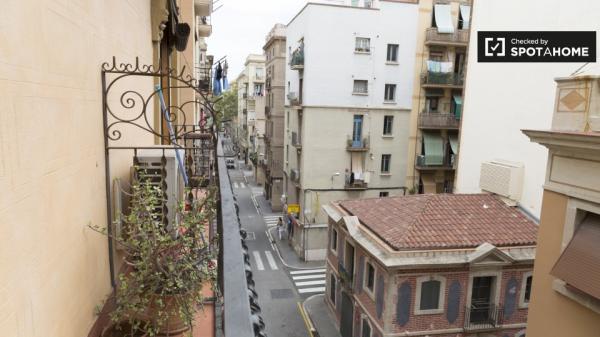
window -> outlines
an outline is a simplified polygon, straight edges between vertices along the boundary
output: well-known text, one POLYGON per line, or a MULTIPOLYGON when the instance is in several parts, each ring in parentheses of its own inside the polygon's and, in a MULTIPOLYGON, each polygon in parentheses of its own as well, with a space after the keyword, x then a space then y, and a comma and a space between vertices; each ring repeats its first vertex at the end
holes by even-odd
POLYGON ((263 96, 263 85, 261 84, 255 84, 254 87, 254 95, 257 96, 263 96))
POLYGON ((525 303, 529 303, 530 299, 531 292, 532 276, 528 276, 525 281, 525 285, 524 300, 525 303))
POLYGON ((379 197, 387 197, 389 196, 389 192, 385 191, 387 192, 381 192, 379 193, 379 197))
POLYGON ((256 74, 255 74, 257 79, 262 79, 264 76, 264 69, 262 68, 256 68, 256 74))
POLYGON ((358 94, 367 94, 368 92, 368 81, 366 80, 354 80, 353 93, 358 94))
POLYGON ((337 252, 337 248, 338 236, 337 230, 332 228, 331 237, 331 241, 330 246, 332 251, 337 252))
POLYGON ((421 287, 420 305, 419 310, 425 310, 438 309, 439 301, 439 297, 441 282, 434 280, 422 282, 421 287))
POLYGON ((374 293, 375 277, 375 270, 373 266, 370 262, 366 262, 366 271, 364 283, 364 286, 371 294, 374 293))
POLYGON ((381 173, 388 173, 390 172, 390 168, 391 154, 383 154, 381 158, 381 173))
POLYGON ((369 53, 370 51, 370 38, 368 38, 356 37, 355 44, 355 52, 362 52, 369 53))
POLYGON ((383 135, 391 135, 392 133, 393 120, 393 116, 389 115, 385 115, 387 116, 384 116, 383 135))
POLYGON ((445 279, 444 277, 435 275, 428 275, 417 278, 416 297, 418 302, 415 306, 415 315, 424 314, 431 314, 442 313, 444 309, 445 279))
POLYGON ((369 321, 365 318, 363 318, 362 321, 361 337, 371 337, 371 327, 369 321))
POLYGON ((396 85, 394 84, 386 84, 385 87, 385 95, 384 100, 390 102, 395 100, 395 95, 396 85))
POLYGON ((330 275, 330 288, 329 286, 330 292, 330 299, 334 306, 336 306, 336 281, 335 276, 332 272, 330 275))
POLYGON ((399 45, 397 44, 388 44, 387 47, 387 62, 397 62, 398 60, 398 51, 399 45))

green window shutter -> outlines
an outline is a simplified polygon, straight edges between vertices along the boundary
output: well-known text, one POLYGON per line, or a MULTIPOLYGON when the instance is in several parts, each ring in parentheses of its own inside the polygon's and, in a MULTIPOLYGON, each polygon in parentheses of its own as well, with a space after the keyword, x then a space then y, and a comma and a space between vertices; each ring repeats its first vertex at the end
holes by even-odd
POLYGON ((443 146, 443 139, 439 133, 423 132, 423 138, 425 154, 425 165, 442 165, 444 157, 443 146))
POLYGON ((454 95, 453 97, 453 101, 455 105, 455 116, 458 121, 461 117, 462 111, 462 97, 457 95, 454 95))

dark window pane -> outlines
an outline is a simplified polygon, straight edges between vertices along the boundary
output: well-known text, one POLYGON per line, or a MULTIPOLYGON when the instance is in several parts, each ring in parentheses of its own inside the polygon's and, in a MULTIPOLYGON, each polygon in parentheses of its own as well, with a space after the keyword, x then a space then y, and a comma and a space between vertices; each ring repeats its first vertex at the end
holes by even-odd
POLYGON ((367 263, 367 288, 372 291, 373 291, 374 287, 374 283, 375 273, 373 266, 369 263, 367 263))
POLYGON ((371 329, 367 321, 363 319, 362 326, 362 337, 371 337, 371 329))
POLYGON ((331 302, 335 305, 336 303, 335 299, 336 287, 335 277, 332 273, 330 276, 330 298, 331 302))
POLYGON ((434 280, 429 281, 421 283, 421 288, 420 310, 438 309, 439 303, 439 298, 441 282, 434 280))
POLYGON ((529 303, 531 291, 532 281, 532 276, 528 276, 526 280, 526 285, 524 299, 526 303, 529 303))

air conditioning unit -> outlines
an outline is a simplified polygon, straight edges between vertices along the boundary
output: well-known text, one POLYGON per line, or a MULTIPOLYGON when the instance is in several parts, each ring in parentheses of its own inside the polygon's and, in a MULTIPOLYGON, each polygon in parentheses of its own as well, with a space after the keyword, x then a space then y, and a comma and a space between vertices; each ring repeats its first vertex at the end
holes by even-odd
POLYGON ((524 170, 524 165, 521 163, 512 162, 503 160, 493 160, 495 161, 484 162, 481 166, 480 181, 479 185, 482 190, 496 194, 515 201, 519 201, 521 196, 524 170))
MULTIPOLYGON (((182 200, 184 187, 183 180, 180 174, 176 154, 174 149, 141 149, 137 151, 137 155, 134 159, 134 178, 140 180, 148 180, 154 185, 158 186, 162 189, 164 199, 160 212, 164 222, 168 225, 173 224, 176 220, 176 216, 179 202, 182 200)), ((185 158, 184 150, 179 150, 181 158, 185 158)))

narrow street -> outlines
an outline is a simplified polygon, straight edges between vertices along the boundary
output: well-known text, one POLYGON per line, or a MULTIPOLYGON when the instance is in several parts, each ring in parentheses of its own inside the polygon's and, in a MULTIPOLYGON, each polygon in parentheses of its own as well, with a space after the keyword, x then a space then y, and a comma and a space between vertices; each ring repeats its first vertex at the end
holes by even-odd
MULTIPOLYGON (((242 226, 249 233, 246 242, 250 251, 252 269, 264 321, 268 336, 310 337, 310 334, 300 309, 303 301, 312 295, 321 294, 325 291, 325 268, 290 268, 283 263, 276 245, 271 242, 271 238, 277 240, 275 227, 280 214, 275 214, 265 207, 263 198, 261 208, 262 187, 254 185, 252 171, 243 170, 244 162, 236 160, 236 168, 229 171, 231 182, 239 207, 239 214, 242 226)), ((225 142, 225 149, 232 149, 227 143, 228 138, 225 142)))

